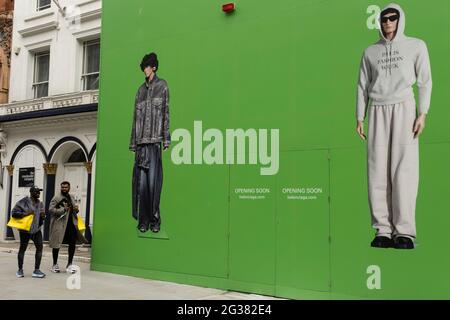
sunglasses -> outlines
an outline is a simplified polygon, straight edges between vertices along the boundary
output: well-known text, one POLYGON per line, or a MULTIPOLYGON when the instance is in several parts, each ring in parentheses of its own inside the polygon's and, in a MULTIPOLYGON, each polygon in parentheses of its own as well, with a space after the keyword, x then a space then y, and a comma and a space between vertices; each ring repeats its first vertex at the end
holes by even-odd
POLYGON ((391 16, 385 17, 381 17, 381 21, 382 23, 386 23, 388 20, 392 22, 396 21, 397 19, 398 21, 399 16, 397 15, 393 15, 391 16))

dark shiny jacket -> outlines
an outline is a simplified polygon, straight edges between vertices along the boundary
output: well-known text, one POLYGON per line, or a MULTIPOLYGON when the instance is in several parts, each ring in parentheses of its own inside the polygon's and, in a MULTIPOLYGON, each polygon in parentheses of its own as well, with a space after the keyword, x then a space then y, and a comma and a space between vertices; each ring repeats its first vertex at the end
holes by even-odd
MULTIPOLYGON (((11 212, 11 216, 15 218, 20 219, 28 215, 29 212, 33 212, 34 216, 31 228, 28 233, 34 234, 39 231, 44 222, 45 213, 43 204, 40 200, 35 204, 30 197, 26 196, 17 202, 13 208, 11 212)), ((21 230, 21 232, 27 232, 22 230, 21 230)))
POLYGON ((167 84, 165 80, 157 78, 156 74, 150 82, 147 81, 139 87, 135 100, 135 108, 130 143, 129 150, 136 151, 138 145, 162 142, 164 147, 169 147, 171 141, 169 129, 169 92, 167 84))

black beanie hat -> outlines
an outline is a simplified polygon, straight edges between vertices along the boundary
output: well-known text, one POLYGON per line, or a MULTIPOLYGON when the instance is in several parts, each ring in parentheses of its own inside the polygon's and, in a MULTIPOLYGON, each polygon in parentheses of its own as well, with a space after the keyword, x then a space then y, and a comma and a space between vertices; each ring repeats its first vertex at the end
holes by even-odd
POLYGON ((155 73, 158 69, 158 61, 156 53, 152 52, 152 53, 145 55, 142 60, 140 66, 140 67, 143 72, 145 68, 149 66, 151 67, 155 67, 156 68, 155 73))

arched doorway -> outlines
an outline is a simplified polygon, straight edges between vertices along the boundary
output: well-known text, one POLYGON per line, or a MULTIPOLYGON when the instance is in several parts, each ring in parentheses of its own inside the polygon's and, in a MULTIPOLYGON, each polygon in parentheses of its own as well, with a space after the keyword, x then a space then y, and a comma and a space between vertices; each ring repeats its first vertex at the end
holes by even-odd
POLYGON ((29 187, 31 186, 26 186, 26 181, 20 181, 20 173, 22 169, 32 168, 34 172, 34 184, 42 188, 44 185, 44 176, 43 163, 45 163, 45 157, 42 153, 36 146, 32 145, 28 145, 19 151, 17 155, 13 164, 14 166, 13 181, 17 181, 13 186, 13 197, 12 199, 13 203, 28 195, 29 195, 29 187))
MULTIPOLYGON (((11 195, 11 209, 15 204, 15 203, 24 197, 29 195, 29 188, 33 183, 43 189, 44 183, 44 174, 43 165, 46 161, 46 157, 36 145, 26 145, 17 152, 13 161, 14 168, 12 180, 11 195)), ((18 231, 15 229, 11 229, 14 233, 14 238, 19 239, 18 231)), ((44 201, 44 193, 41 193, 41 201, 44 201)))
POLYGON ((55 194, 60 193, 60 183, 67 180, 71 186, 70 193, 74 196, 76 205, 78 205, 80 211, 80 215, 85 221, 86 215, 87 183, 87 172, 86 168, 87 156, 84 147, 77 142, 73 141, 67 141, 60 145, 54 152, 50 161, 52 163, 57 164, 57 168, 55 180, 55 194))

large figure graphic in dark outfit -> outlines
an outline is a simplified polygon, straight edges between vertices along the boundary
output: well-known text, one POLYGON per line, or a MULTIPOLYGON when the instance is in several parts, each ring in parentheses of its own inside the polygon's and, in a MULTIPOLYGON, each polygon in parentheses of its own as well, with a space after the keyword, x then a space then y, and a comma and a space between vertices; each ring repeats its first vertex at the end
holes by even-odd
POLYGON ((135 159, 132 182, 132 215, 138 222, 138 228, 141 232, 145 232, 149 229, 157 233, 160 229, 161 221, 159 204, 162 187, 163 173, 161 156, 162 150, 167 150, 171 143, 169 128, 169 93, 166 81, 157 77, 158 62, 156 53, 151 53, 143 57, 140 66, 145 75, 145 82, 140 86, 136 95, 134 116, 129 149, 135 153, 135 159))

